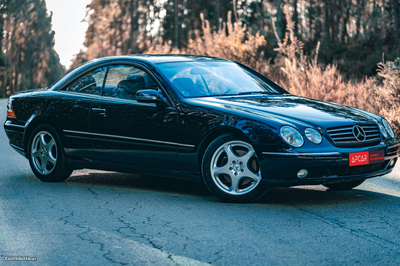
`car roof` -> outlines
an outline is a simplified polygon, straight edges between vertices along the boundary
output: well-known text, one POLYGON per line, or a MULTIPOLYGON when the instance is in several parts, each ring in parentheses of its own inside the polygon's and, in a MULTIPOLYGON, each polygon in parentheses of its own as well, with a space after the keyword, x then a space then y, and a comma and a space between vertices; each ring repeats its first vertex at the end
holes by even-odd
POLYGON ((87 69, 93 66, 104 63, 112 63, 116 61, 128 61, 130 60, 138 62, 142 62, 146 64, 154 65, 162 63, 177 62, 203 61, 226 62, 232 62, 231 60, 227 59, 208 56, 192 55, 166 54, 131 54, 133 55, 110 56, 106 57, 102 57, 88 61, 79 66, 74 69, 70 70, 67 74, 53 85, 52 84, 52 89, 57 89, 59 85, 73 77, 77 75, 83 70, 87 69))
POLYGON ((161 63, 176 62, 200 61, 232 61, 227 59, 208 56, 192 55, 169 54, 131 54, 133 55, 114 56, 98 58, 91 61, 87 62, 88 63, 103 61, 123 59, 134 59, 139 61, 143 61, 155 64, 161 63))

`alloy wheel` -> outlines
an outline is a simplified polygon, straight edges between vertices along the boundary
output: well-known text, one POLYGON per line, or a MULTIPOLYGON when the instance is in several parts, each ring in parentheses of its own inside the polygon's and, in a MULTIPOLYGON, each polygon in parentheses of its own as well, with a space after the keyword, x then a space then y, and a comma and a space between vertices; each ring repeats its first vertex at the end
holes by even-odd
POLYGON ((37 171, 43 175, 48 175, 53 171, 55 167, 57 162, 58 154, 56 142, 53 136, 49 132, 45 131, 40 131, 34 136, 31 146, 31 155, 34 167, 37 171))
POLYGON ((231 195, 243 195, 255 189, 261 180, 261 173, 257 157, 255 151, 251 145, 243 141, 236 140, 227 142, 220 146, 214 153, 211 159, 211 163, 210 167, 212 179, 219 189, 231 195))

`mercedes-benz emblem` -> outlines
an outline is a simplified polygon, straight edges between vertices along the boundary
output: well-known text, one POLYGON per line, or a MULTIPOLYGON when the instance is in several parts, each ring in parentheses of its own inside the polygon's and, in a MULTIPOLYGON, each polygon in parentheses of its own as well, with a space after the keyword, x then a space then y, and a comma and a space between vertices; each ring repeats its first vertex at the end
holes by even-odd
POLYGON ((354 137, 358 140, 356 141, 362 142, 366 140, 366 134, 364 130, 363 130, 361 126, 357 125, 355 125, 352 130, 354 137))

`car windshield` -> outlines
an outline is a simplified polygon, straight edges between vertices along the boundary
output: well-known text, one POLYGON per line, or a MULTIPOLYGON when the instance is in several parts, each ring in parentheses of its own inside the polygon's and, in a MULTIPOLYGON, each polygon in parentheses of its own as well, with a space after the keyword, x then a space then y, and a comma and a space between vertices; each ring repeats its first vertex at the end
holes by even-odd
POLYGON ((193 62, 183 62, 161 63, 157 66, 183 96, 188 98, 193 97, 220 96, 255 94, 274 94, 282 92, 276 90, 259 77, 234 62, 210 62, 197 61, 193 62))

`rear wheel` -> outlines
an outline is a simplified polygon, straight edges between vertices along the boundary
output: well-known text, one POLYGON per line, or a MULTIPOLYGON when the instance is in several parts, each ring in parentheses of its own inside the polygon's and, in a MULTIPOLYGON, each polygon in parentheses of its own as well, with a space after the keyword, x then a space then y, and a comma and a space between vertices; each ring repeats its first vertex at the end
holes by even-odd
POLYGON ((360 181, 345 182, 339 183, 327 184, 323 185, 331 190, 350 190, 362 184, 365 180, 358 180, 360 181))
POLYGON ((212 142, 207 149, 203 157, 202 164, 202 174, 203 180, 209 190, 216 196, 222 200, 228 202, 251 202, 262 196, 265 189, 259 184, 262 178, 258 159, 255 151, 251 144, 237 136, 231 134, 227 134, 219 137, 212 142))
POLYGON ((40 125, 31 134, 28 146, 29 152, 28 156, 31 168, 37 178, 46 182, 59 182, 65 180, 71 175, 72 171, 67 165, 66 158, 60 139, 56 131, 50 125, 40 125))

